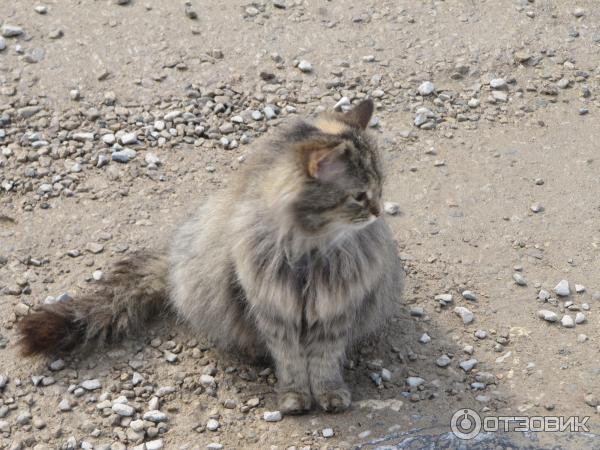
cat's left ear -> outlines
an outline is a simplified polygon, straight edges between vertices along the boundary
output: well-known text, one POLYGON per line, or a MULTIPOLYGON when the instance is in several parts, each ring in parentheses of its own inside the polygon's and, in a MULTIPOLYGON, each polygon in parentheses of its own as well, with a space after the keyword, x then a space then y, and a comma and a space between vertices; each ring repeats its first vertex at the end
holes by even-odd
POLYGON ((332 181, 346 173, 347 167, 347 148, 343 143, 333 148, 312 150, 309 154, 307 170, 310 177, 324 182, 332 181))
POLYGON ((370 99, 366 99, 353 108, 353 109, 346 113, 346 118, 347 122, 358 128, 366 129, 371 119, 372 115, 374 111, 374 102, 370 99))

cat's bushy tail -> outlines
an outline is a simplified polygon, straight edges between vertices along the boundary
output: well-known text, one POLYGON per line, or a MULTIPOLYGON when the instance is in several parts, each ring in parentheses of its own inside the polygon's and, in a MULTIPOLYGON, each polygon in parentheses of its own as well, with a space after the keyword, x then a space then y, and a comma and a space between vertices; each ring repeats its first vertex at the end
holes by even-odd
POLYGON ((167 283, 168 264, 166 255, 161 253, 139 252, 116 264, 112 271, 101 283, 97 292, 72 299, 42 306, 40 310, 27 316, 19 323, 21 352, 26 355, 63 352, 91 344, 99 345, 118 341, 126 335, 140 330, 145 323, 166 309, 168 300, 167 283))

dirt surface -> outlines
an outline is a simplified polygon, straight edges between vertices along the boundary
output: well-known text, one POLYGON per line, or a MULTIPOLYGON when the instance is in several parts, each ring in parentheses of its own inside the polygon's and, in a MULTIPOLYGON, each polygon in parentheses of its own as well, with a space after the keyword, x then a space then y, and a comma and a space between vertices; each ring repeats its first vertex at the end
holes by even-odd
POLYGON ((600 67, 600 6, 597 1, 539 0, 318 1, 216 2, 193 0, 187 9, 181 1, 57 1, 0 0, 0 22, 6 47, 0 55, 0 448, 148 448, 279 448, 600 448, 600 314, 600 271, 600 168, 598 159, 600 67), (203 339, 169 318, 159 319, 143 336, 92 354, 25 360, 17 352, 15 323, 39 304, 90 289, 115 260, 135 250, 164 246, 173 230, 201 200, 227 184, 252 148, 252 142, 282 123, 337 105, 342 108, 367 95, 378 103, 372 132, 378 136, 386 164, 385 201, 399 203, 400 213, 389 217, 407 273, 403 312, 378 339, 365 343, 350 359, 346 375, 354 395, 353 410, 336 416, 318 412, 267 423, 263 414, 276 408, 271 369, 249 365, 237 356, 218 353, 203 339), (588 416, 589 433, 491 433, 463 443, 450 434, 450 416, 466 407, 487 416, 588 416), (558 296, 553 290, 561 280, 569 281, 570 296, 558 296), (466 325, 454 308, 467 308, 475 318, 466 325), (166 418, 142 419, 149 410, 161 410, 166 418), (556 324, 538 317, 540 309, 556 315, 556 324))

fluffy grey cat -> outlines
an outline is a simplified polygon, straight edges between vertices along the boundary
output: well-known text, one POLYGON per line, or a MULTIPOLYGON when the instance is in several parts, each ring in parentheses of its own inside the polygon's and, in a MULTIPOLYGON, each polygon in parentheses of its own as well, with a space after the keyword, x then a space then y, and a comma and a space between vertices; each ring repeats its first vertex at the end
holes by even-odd
POLYGON ((268 356, 274 361, 278 380, 279 410, 289 414, 307 412, 315 402, 326 411, 343 411, 351 405, 351 395, 342 375, 342 364, 346 351, 361 338, 380 329, 399 303, 402 286, 402 272, 391 231, 381 215, 382 174, 375 142, 365 130, 373 112, 373 102, 367 99, 347 113, 327 113, 312 123, 300 121, 257 147, 231 186, 209 199, 177 232, 167 253, 140 253, 118 263, 96 292, 70 301, 45 306, 20 322, 24 354, 67 351, 86 343, 114 342, 132 331, 141 331, 145 322, 167 306, 199 333, 208 337, 219 347, 257 357, 268 356))

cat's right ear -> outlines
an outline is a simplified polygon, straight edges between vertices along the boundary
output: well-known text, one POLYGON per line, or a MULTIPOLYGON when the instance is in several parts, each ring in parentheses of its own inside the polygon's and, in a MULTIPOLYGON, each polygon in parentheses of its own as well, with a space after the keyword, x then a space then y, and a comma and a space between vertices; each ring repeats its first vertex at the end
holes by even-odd
POLYGON ((322 181, 332 181, 345 173, 347 169, 347 163, 346 159, 347 153, 347 149, 345 145, 341 144, 333 148, 322 148, 313 150, 309 152, 307 164, 307 172, 310 177, 322 181))
POLYGON ((370 99, 366 99, 361 102, 348 112, 345 115, 345 120, 353 126, 362 129, 366 129, 370 121, 374 111, 374 102, 370 99))

